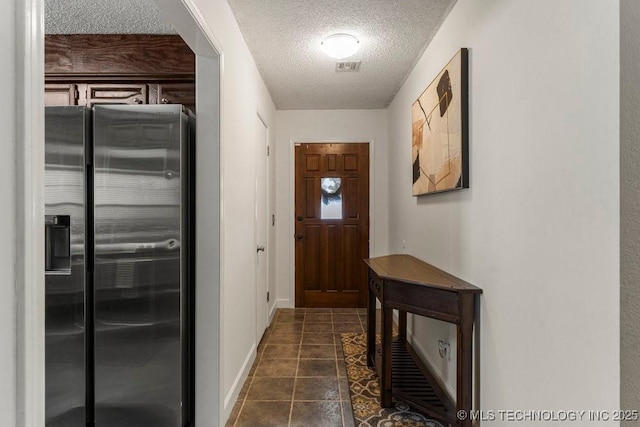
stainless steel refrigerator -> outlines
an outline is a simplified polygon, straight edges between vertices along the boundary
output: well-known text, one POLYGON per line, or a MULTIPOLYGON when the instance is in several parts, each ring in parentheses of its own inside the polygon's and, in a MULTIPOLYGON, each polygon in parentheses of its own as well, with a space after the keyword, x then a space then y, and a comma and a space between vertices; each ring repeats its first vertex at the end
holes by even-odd
POLYGON ((46 379, 46 426, 130 426, 179 427, 191 425, 193 412, 193 280, 193 168, 194 118, 177 105, 143 106, 114 105, 93 107, 92 111, 82 107, 47 107, 45 115, 45 217, 46 379))

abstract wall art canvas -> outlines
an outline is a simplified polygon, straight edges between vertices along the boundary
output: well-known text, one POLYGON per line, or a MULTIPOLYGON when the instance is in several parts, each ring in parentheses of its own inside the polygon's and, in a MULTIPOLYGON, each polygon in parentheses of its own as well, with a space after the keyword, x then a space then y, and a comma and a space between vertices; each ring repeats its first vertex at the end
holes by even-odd
POLYGON ((412 149, 413 171, 413 196, 456 190, 469 187, 468 135, 468 50, 462 48, 457 53, 412 105, 412 149))

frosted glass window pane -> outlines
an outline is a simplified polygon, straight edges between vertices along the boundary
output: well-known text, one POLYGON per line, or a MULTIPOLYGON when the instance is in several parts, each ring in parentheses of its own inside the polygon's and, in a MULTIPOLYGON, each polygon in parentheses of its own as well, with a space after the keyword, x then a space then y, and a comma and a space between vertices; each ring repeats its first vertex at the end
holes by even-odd
POLYGON ((341 178, 327 177, 321 179, 321 219, 342 219, 342 197, 341 178))

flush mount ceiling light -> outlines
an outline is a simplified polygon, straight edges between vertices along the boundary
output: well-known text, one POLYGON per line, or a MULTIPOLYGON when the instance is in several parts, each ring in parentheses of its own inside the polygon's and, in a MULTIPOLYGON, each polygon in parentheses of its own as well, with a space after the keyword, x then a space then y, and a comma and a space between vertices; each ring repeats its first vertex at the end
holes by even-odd
POLYGON ((334 34, 324 39, 321 43, 321 48, 325 54, 338 60, 352 56, 359 50, 360 44, 359 40, 354 36, 347 34, 334 34))

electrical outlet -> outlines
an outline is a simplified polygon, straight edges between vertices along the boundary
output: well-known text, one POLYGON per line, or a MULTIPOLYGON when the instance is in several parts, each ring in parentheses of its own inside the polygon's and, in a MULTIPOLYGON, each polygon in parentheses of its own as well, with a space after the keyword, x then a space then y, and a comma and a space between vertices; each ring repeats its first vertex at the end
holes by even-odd
POLYGON ((438 342, 438 348, 439 354, 441 358, 445 358, 449 361, 451 361, 451 347, 449 342, 441 339, 439 339, 438 342))

